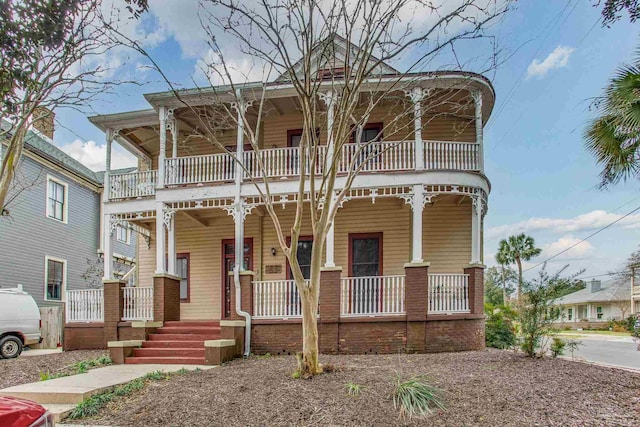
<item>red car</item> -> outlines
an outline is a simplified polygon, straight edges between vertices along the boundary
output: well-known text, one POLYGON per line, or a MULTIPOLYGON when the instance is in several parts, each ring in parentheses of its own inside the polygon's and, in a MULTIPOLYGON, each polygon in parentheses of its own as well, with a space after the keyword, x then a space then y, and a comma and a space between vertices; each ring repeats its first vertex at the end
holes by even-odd
POLYGON ((53 415, 47 411, 44 407, 39 404, 28 400, 6 396, 7 397, 0 396, 0 426, 5 427, 51 427, 55 425, 53 415))

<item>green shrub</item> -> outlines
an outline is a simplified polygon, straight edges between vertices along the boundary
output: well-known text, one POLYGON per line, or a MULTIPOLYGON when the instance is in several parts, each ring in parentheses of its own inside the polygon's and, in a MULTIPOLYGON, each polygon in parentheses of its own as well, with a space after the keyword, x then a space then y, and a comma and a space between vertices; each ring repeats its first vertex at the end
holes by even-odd
POLYGON ((401 414, 411 417, 416 416, 424 417, 433 413, 438 409, 445 410, 445 406, 441 399, 441 390, 429 384, 424 376, 419 376, 413 377, 407 380, 402 380, 400 376, 397 376, 393 395, 394 407, 400 410, 401 414))
POLYGON ((349 396, 356 396, 360 395, 361 392, 364 387, 361 385, 351 382, 349 382, 345 384, 345 388, 349 396))
POLYGON ((513 323, 514 313, 511 308, 504 306, 493 306, 489 304, 485 304, 485 313, 487 317, 485 325, 485 334, 486 346, 495 348, 504 349, 513 347, 516 343, 516 336, 513 323))
POLYGON ((553 359, 559 356, 564 355, 565 351, 565 348, 567 343, 565 341, 558 337, 553 337, 552 342, 550 347, 550 351, 552 355, 553 359))

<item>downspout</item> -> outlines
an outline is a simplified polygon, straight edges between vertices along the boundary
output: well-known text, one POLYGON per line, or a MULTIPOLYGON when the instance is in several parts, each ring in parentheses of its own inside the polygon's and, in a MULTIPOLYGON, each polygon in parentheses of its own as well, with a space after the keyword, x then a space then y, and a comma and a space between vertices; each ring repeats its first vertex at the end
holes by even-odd
POLYGON ((237 143, 236 151, 235 180, 236 191, 235 198, 235 263, 233 271, 234 284, 235 288, 235 309, 238 315, 244 317, 245 321, 245 348, 243 356, 247 358, 250 353, 251 327, 251 315, 247 312, 243 311, 241 307, 241 298, 240 271, 243 267, 244 249, 244 238, 243 201, 241 197, 241 191, 242 177, 244 170, 241 166, 243 159, 243 137, 244 132, 243 111, 246 105, 242 99, 239 89, 236 94, 237 103, 236 108, 238 116, 237 143))

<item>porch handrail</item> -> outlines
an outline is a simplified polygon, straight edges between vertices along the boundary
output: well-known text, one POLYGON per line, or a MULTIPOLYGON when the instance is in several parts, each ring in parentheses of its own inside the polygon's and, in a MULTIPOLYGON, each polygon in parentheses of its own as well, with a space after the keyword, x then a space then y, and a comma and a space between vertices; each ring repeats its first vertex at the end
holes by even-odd
POLYGON ((123 290, 123 321, 132 321, 153 320, 153 310, 154 306, 153 287, 125 287, 123 290))
POLYGON ((405 275, 390 275, 386 276, 345 277, 341 279, 341 316, 348 316, 401 315, 405 313, 405 275))
POLYGON ((109 199, 119 199, 145 197, 154 195, 157 181, 157 170, 151 170, 147 171, 138 171, 134 172, 109 175, 109 199))
POLYGON ((425 168, 429 170, 449 170, 480 171, 480 144, 469 142, 463 142, 441 141, 427 140, 422 142, 424 143, 425 168))
POLYGON ((103 289, 86 289, 84 290, 70 290, 66 291, 66 323, 83 322, 104 322, 104 294, 103 289))
POLYGON ((410 140, 403 141, 384 141, 361 144, 355 143, 342 145, 342 156, 338 165, 338 173, 348 173, 351 168, 356 168, 361 167, 360 172, 380 172, 391 171, 410 170, 415 168, 414 149, 415 142, 410 140))
POLYGON ((235 169, 240 166, 236 164, 235 157, 229 154, 223 153, 212 154, 170 158, 165 159, 166 174, 165 179, 167 185, 195 184, 234 180, 235 169))
POLYGON ((470 313, 469 296, 469 274, 428 274, 428 314, 437 314, 470 313))
POLYGON ((300 296, 294 280, 272 280, 268 281, 252 281, 253 293, 253 318, 270 318, 277 319, 298 318, 302 316, 302 310, 300 296))

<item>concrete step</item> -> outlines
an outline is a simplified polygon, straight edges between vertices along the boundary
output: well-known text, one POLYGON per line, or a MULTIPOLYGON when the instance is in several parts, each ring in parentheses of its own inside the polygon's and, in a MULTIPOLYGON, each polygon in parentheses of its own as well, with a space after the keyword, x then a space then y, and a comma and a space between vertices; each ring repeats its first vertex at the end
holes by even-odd
POLYGON ((220 333, 209 333, 207 334, 149 334, 149 341, 200 341, 213 340, 220 339, 220 333))
POLYGON ((171 326, 169 327, 163 327, 158 329, 157 332, 159 334, 191 334, 195 335, 220 334, 220 327, 204 326, 171 326))
POLYGON ((204 365, 205 361, 204 355, 203 357, 129 357, 125 358, 125 364, 167 364, 190 365, 204 365))
POLYGON ((142 344, 142 348, 204 348, 204 341, 183 341, 185 340, 177 341, 170 341, 144 341, 142 344))
POLYGON ((76 405, 72 404, 48 404, 46 403, 41 405, 52 414, 55 422, 57 426, 60 421, 67 417, 73 410, 76 405))
POLYGON ((172 327, 176 326, 181 327, 200 327, 198 326, 207 327, 220 327, 220 321, 167 321, 163 323, 165 327, 172 327))
POLYGON ((134 357, 204 357, 205 353, 204 347, 200 348, 140 348, 134 349, 134 357))

